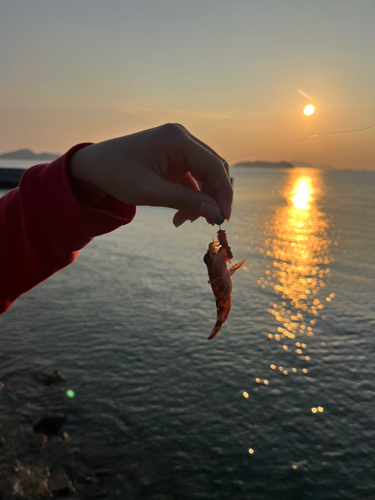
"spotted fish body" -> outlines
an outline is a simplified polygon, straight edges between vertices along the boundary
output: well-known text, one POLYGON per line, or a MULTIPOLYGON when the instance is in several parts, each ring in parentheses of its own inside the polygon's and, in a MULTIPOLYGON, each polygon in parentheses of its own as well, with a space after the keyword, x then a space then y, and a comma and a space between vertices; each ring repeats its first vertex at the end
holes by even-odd
POLYGON ((234 272, 242 266, 246 259, 234 265, 228 269, 227 263, 231 263, 233 256, 227 240, 225 231, 219 230, 217 234, 218 240, 210 243, 207 251, 204 257, 204 261, 207 266, 210 283, 216 300, 217 320, 215 325, 208 338, 210 340, 216 337, 229 314, 231 307, 232 281, 231 278, 234 272))

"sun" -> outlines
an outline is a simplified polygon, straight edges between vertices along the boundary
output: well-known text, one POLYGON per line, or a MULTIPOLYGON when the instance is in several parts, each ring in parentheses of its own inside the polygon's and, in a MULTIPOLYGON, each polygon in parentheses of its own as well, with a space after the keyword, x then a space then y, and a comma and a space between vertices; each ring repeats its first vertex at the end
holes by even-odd
POLYGON ((306 105, 303 112, 304 112, 304 114, 308 116, 309 115, 313 114, 315 111, 315 107, 311 104, 307 105, 306 105))

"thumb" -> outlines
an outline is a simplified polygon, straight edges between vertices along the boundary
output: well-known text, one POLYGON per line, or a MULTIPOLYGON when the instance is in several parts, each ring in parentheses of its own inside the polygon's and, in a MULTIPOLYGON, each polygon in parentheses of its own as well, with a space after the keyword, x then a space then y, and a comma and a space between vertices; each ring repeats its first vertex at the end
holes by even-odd
POLYGON ((221 215, 221 211, 219 206, 213 198, 206 194, 188 187, 178 185, 161 178, 159 177, 157 189, 154 190, 153 197, 153 204, 156 206, 163 206, 173 208, 181 211, 187 214, 191 217, 203 217, 210 221, 216 221, 221 215))

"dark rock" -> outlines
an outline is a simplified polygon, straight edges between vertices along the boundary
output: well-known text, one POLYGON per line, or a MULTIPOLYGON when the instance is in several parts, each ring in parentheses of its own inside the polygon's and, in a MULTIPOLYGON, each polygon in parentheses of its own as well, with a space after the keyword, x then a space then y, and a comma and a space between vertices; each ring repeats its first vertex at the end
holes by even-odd
POLYGON ((74 492, 75 490, 72 483, 66 473, 61 469, 57 469, 51 473, 48 483, 49 488, 50 492, 54 494, 54 496, 65 496, 70 494, 70 492, 74 492))
POLYGON ((85 475, 80 475, 77 480, 79 483, 84 484, 94 484, 97 482, 95 478, 85 475))
POLYGON ((63 381, 64 380, 60 372, 56 370, 54 370, 53 374, 43 374, 43 382, 45 385, 49 385, 59 383, 63 381))
POLYGON ((48 439, 46 435, 41 436, 39 435, 35 435, 31 434, 30 437, 28 444, 28 451, 33 454, 37 454, 41 453, 44 449, 47 443, 48 439))
POLYGON ((25 467, 18 463, 16 467, 10 466, 0 466, 0 490, 5 496, 5 498, 27 498, 36 496, 39 498, 49 497, 48 481, 50 474, 48 468, 40 465, 33 465, 25 467))
POLYGON ((43 435, 43 436, 41 440, 41 451, 44 450, 45 447, 47 443, 48 438, 47 435, 43 435))
POLYGON ((34 432, 41 433, 48 435, 57 433, 64 423, 66 419, 66 416, 62 414, 55 414, 57 415, 47 417, 40 420, 33 426, 34 432))

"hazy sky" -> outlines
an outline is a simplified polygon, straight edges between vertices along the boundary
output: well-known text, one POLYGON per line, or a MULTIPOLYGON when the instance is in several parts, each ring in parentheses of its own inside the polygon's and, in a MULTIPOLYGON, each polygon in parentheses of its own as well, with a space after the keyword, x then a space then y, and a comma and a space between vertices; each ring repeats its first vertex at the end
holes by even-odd
MULTIPOLYGON (((63 152, 76 143, 88 141, 94 142, 156 126, 169 121, 180 122, 228 159, 239 155, 289 142, 316 133, 365 127, 375 122, 375 0, 353 0, 225 0, 0 0, 0 153, 25 147, 38 151, 63 152), (316 113, 309 117, 303 116, 302 109, 311 102, 316 106, 316 113), (312 98, 304 97, 297 88, 312 98)), ((317 165, 326 164, 346 168, 375 168, 375 127, 367 132, 320 138, 248 159, 275 160, 300 160, 317 165)))

